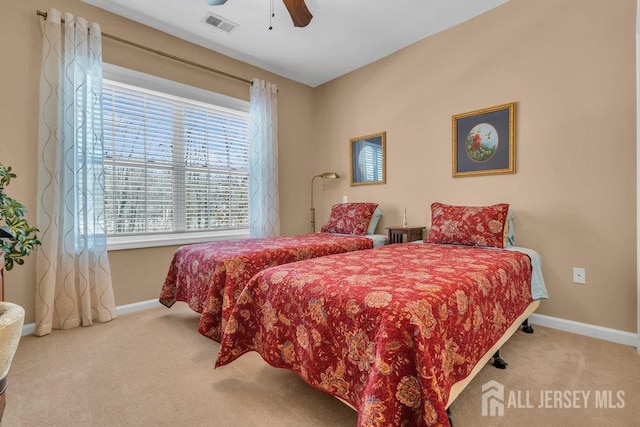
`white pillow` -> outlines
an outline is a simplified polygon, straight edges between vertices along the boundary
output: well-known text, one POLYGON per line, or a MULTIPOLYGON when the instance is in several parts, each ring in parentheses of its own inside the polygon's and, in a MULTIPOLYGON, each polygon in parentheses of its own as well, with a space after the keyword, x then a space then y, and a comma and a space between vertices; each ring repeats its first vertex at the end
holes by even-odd
POLYGON ((376 207, 371 218, 367 231, 367 234, 370 235, 375 234, 375 231, 380 218, 382 216, 382 212, 380 208, 376 207))

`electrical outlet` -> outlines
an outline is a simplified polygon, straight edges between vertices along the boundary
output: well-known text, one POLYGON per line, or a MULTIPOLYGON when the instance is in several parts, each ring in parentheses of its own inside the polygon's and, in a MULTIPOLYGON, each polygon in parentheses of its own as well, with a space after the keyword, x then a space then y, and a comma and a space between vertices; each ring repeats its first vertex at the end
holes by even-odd
POLYGON ((584 268, 573 268, 573 282, 577 284, 585 284, 586 282, 586 272, 584 268))

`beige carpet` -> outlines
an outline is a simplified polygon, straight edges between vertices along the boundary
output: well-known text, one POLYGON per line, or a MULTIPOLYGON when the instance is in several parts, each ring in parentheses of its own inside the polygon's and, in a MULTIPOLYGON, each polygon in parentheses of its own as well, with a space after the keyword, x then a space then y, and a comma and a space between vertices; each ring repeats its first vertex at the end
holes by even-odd
MULTIPOLYGON (((295 374, 270 367, 253 352, 227 366, 214 370, 213 365, 219 345, 197 333, 197 315, 180 302, 170 309, 159 308, 122 316, 113 322, 67 331, 57 331, 46 337, 23 336, 9 374, 9 388, 2 426, 173 426, 190 425, 223 426, 356 426, 357 414, 341 402, 306 385, 295 374)), ((510 364, 505 371, 486 366, 451 407, 455 427, 478 426, 553 426, 640 425, 640 357, 633 348, 569 334, 537 326, 536 333, 529 335, 519 332, 502 348, 501 355, 510 364), (586 408, 559 409, 517 408, 512 406, 539 406, 541 393, 550 393, 551 399, 542 402, 553 405, 553 390, 590 392, 586 408), (482 384, 494 379, 505 387, 504 416, 482 417, 482 384), (615 392, 624 391, 624 408, 596 408, 595 391, 613 390, 612 404, 620 403, 615 392), (514 398, 509 408, 509 395, 514 398)))

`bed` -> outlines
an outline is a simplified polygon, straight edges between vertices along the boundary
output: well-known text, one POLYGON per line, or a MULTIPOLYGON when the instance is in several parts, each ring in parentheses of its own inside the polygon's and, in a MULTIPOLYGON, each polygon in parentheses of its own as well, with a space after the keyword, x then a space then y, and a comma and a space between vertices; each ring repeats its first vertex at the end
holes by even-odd
POLYGON ((246 283, 258 272, 269 267, 316 257, 339 253, 373 248, 386 243, 386 236, 373 234, 381 213, 376 203, 347 203, 336 205, 332 208, 328 223, 322 227, 322 232, 295 236, 211 242, 184 246, 178 249, 173 255, 166 278, 162 287, 159 300, 163 305, 170 307, 177 301, 186 302, 191 309, 201 314, 198 329, 200 333, 216 341, 220 339, 222 322, 226 317, 246 283))
MULTIPOLYGON (((471 239, 489 244, 503 238, 507 212, 501 207, 501 228, 492 223, 491 217, 469 221, 469 216, 485 217, 487 212, 472 212, 464 218, 447 215, 434 219, 426 243, 397 244, 355 253, 344 253, 271 268, 260 272, 249 281, 226 320, 216 367, 224 366, 249 351, 257 351, 269 365, 294 371, 308 384, 339 398, 357 410, 359 426, 402 425, 449 425, 446 408, 499 347, 546 296, 540 270, 539 255, 529 249, 453 244, 441 241, 465 228, 461 234, 475 234, 471 239), (495 230, 479 237, 477 228, 495 230)), ((432 216, 441 208, 432 206, 432 216)))

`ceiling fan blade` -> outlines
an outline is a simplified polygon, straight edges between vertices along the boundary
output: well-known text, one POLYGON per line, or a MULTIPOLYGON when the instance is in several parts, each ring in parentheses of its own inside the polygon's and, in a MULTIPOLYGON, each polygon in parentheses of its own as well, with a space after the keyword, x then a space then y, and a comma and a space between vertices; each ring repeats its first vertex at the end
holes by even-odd
POLYGON ((304 27, 308 25, 313 17, 313 16, 309 11, 306 5, 304 0, 283 0, 283 4, 284 3, 293 21, 295 27, 304 27))

